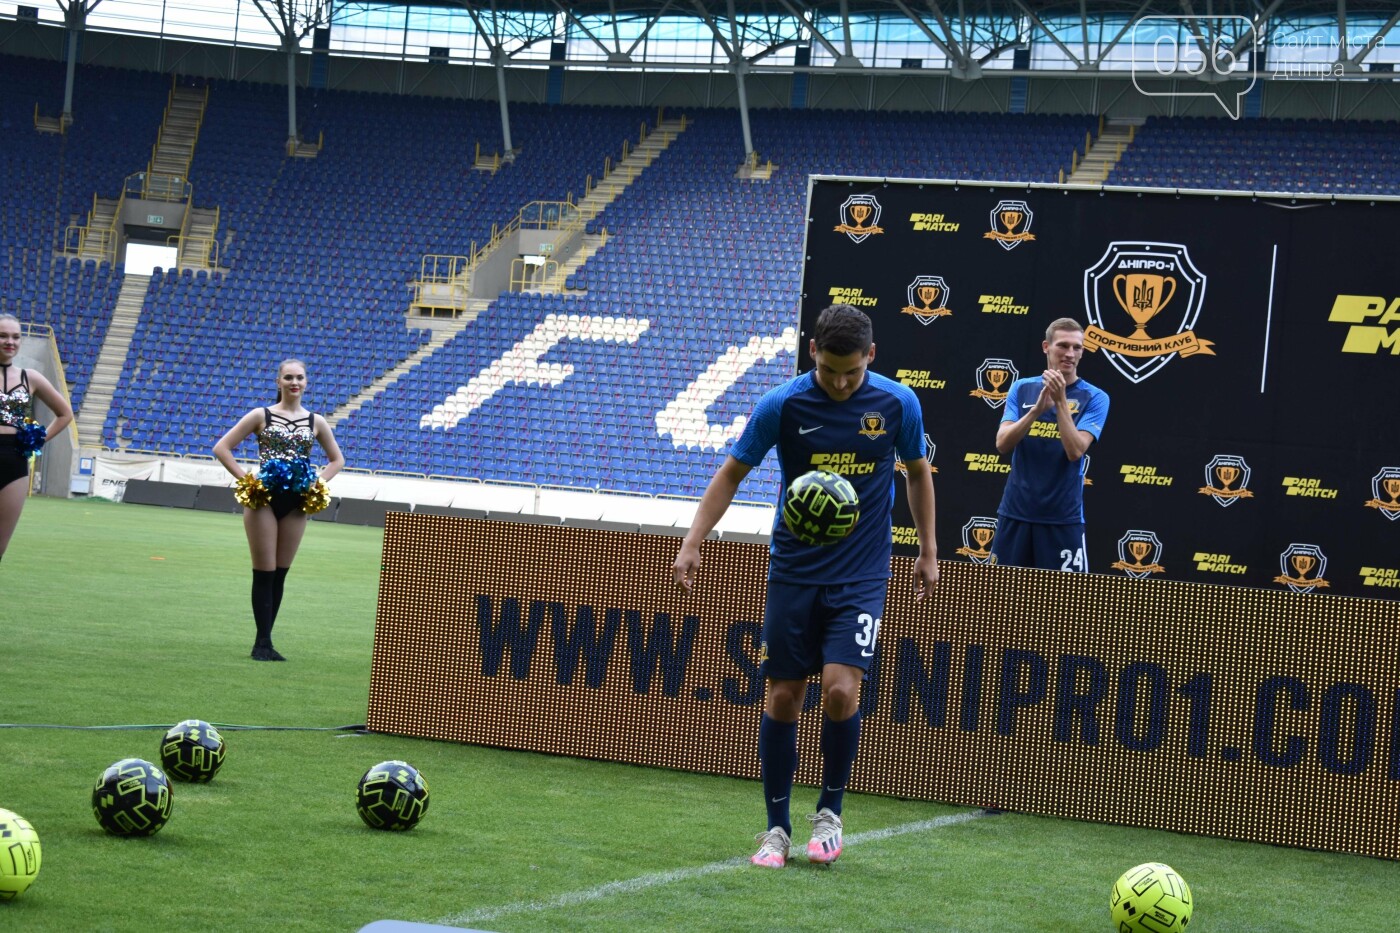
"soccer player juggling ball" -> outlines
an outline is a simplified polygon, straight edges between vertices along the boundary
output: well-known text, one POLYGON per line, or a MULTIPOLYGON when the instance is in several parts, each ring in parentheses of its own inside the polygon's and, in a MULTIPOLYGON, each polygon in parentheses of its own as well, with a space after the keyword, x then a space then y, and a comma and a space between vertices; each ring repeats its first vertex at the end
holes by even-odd
POLYGON ((912 582, 920 599, 938 582, 934 490, 926 457, 921 406, 910 388, 867 369, 875 356, 870 319, 858 309, 838 303, 820 312, 809 348, 815 367, 763 395, 740 437, 708 485, 673 566, 674 581, 688 593, 695 586, 701 562, 700 544, 729 507, 742 480, 777 445, 783 485, 840 454, 868 470, 853 470, 846 476, 858 492, 862 515, 848 536, 827 547, 802 544, 779 518, 773 528, 761 653, 767 696, 757 739, 768 829, 758 835, 753 864, 776 868, 785 865, 791 840, 790 800, 797 764, 797 726, 809 676, 821 674, 823 781, 807 852, 810 862, 831 863, 842 851, 842 799, 858 746, 860 685, 872 660, 889 582, 892 548, 891 519, 896 457, 905 463, 908 498, 920 545, 912 582))

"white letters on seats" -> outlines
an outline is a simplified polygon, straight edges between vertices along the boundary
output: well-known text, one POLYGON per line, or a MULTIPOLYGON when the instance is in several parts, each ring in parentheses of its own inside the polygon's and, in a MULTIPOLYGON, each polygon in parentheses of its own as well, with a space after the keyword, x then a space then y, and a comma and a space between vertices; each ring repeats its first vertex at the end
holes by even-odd
POLYGON ((730 439, 739 437, 747 422, 747 416, 737 416, 730 425, 713 424, 708 421, 706 410, 758 363, 774 359, 781 353, 793 354, 797 345, 797 331, 789 326, 777 337, 752 337, 744 347, 732 347, 692 382, 655 417, 659 436, 670 435, 672 443, 677 448, 693 445, 710 450, 721 450, 730 439))
POLYGON ((420 419, 420 428, 453 428, 509 384, 537 384, 544 388, 558 385, 575 371, 572 365, 540 363, 541 358, 565 339, 634 343, 650 327, 647 319, 627 319, 605 316, 549 314, 517 344, 420 419))

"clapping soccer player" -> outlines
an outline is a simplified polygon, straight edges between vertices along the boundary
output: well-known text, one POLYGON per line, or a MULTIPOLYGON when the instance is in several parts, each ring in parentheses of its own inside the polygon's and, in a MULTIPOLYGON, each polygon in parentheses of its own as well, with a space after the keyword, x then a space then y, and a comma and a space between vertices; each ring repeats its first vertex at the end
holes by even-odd
POLYGON ((992 549, 997 564, 1086 572, 1083 503, 1084 454, 1102 432, 1109 407, 1109 395, 1078 376, 1077 368, 1084 350, 1083 327, 1071 318, 1061 318, 1050 323, 1042 346, 1048 365, 1042 376, 1016 380, 1009 389, 995 441, 999 454, 1011 454, 1011 466, 998 512, 999 521, 992 549))

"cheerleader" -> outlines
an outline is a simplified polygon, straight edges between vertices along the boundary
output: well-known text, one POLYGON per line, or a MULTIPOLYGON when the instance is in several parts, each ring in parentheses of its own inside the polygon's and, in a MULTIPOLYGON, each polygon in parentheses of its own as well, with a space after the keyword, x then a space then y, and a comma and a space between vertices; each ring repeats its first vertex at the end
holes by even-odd
POLYGON ((28 490, 29 458, 40 450, 49 438, 56 436, 68 426, 74 416, 69 403, 41 373, 12 365, 19 352, 22 335, 19 320, 9 313, 0 313, 0 559, 4 554, 17 525, 28 490), (46 428, 33 420, 33 403, 36 398, 44 403, 57 416, 46 428))
POLYGON ((272 645, 271 633, 282 598, 285 579, 304 534, 308 515, 323 509, 329 500, 325 484, 343 468, 345 461, 326 419, 302 407, 307 381, 305 364, 290 358, 279 365, 277 377, 278 397, 275 405, 250 411, 214 445, 213 454, 237 480, 236 497, 244 507, 244 524, 252 559, 252 607, 257 633, 250 657, 262 661, 285 661, 272 645), (248 474, 236 462, 233 451, 249 436, 256 436, 259 450, 259 470, 248 474), (328 461, 318 476, 309 459, 313 441, 319 443, 328 461))

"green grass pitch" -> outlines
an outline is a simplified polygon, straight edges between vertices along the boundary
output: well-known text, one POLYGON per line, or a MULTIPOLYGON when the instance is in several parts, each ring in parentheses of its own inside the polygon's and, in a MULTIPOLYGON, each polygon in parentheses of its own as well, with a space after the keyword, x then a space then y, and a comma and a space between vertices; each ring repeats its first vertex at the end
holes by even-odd
MULTIPOLYGON (((1144 861, 1167 861, 1187 878, 1197 902, 1192 931, 1354 931, 1389 927, 1400 866, 1391 862, 1013 814, 971 819, 974 810, 854 794, 846 802, 848 851, 828 870, 794 859, 784 871, 753 869, 745 861, 764 816, 754 782, 344 731, 223 730, 230 751, 220 774, 210 785, 175 784, 171 823, 148 840, 105 836, 90 813, 91 784, 107 765, 128 755, 157 760, 160 735, 182 718, 258 726, 335 727, 365 721, 381 536, 379 529, 313 523, 290 577, 274 640, 288 663, 252 663, 247 549, 238 516, 87 501, 33 499, 0 569, 4 590, 0 650, 0 722, 29 727, 0 729, 0 805, 26 816, 41 834, 42 872, 28 892, 0 907, 0 929, 21 931, 354 930, 376 919, 393 918, 496 930, 763 930, 1109 931, 1108 892, 1121 871, 1144 861), (368 830, 354 812, 355 785, 368 766, 393 757, 420 768, 432 788, 431 810, 416 829, 399 835, 368 830), (146 726, 140 729, 56 730, 37 726, 146 726)), ((795 800, 800 844, 816 791, 800 787, 795 800)))

